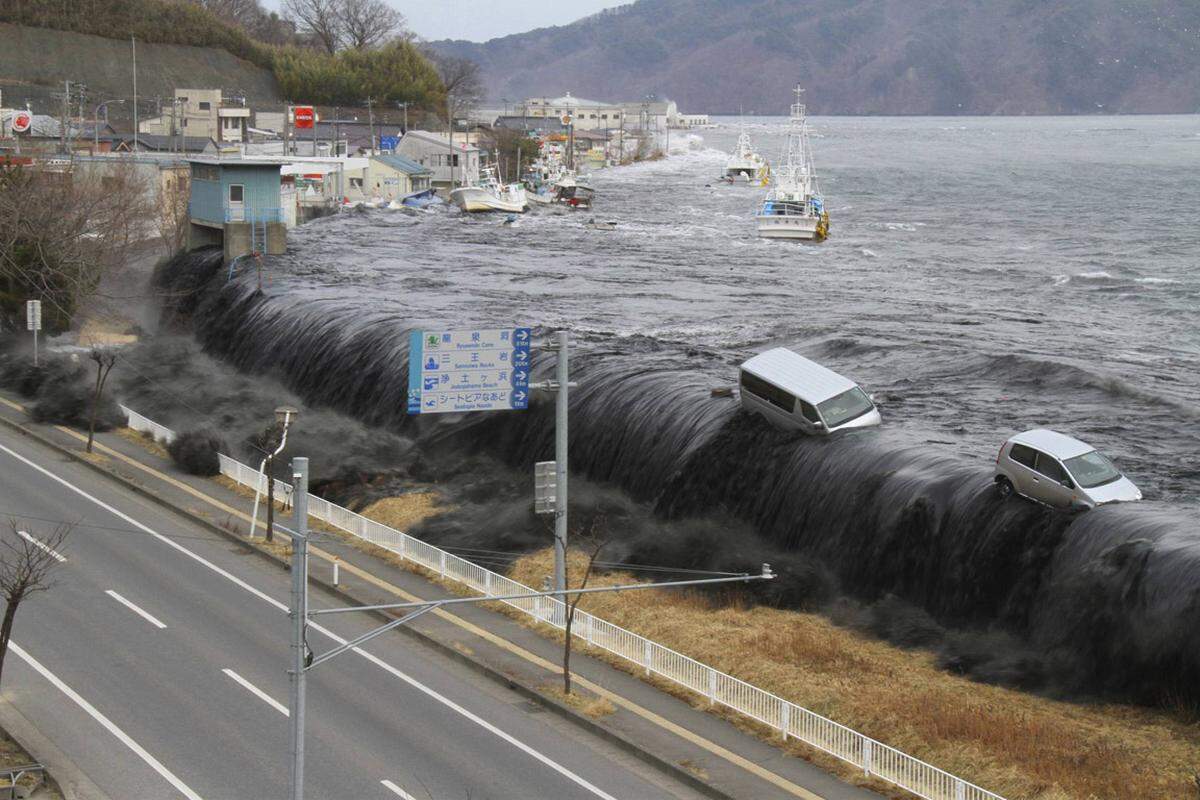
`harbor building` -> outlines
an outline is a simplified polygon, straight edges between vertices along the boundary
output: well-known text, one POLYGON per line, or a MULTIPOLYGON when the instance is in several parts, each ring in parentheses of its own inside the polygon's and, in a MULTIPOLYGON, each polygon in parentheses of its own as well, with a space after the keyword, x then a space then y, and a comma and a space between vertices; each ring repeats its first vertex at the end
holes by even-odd
POLYGON ((181 133, 190 137, 210 138, 218 142, 247 142, 252 110, 246 106, 243 99, 236 102, 227 102, 219 89, 175 89, 173 103, 161 107, 159 116, 141 121, 138 126, 139 133, 154 134, 169 136, 181 133))
POLYGON ((599 130, 621 128, 626 115, 621 106, 602 102, 573 97, 568 91, 564 96, 555 98, 528 98, 517 110, 521 113, 517 116, 540 117, 556 117, 560 119, 568 115, 576 130, 599 130))
POLYGON ((347 184, 344 198, 352 201, 364 201, 376 199, 390 200, 401 200, 405 197, 432 188, 433 171, 404 156, 393 154, 376 154, 368 159, 365 169, 346 172, 347 184))
POLYGON ((396 154, 429 169, 431 173, 431 186, 447 194, 455 186, 466 184, 473 185, 479 181, 481 150, 476 146, 462 143, 460 136, 452 143, 446 134, 411 129, 402 136, 396 147, 396 154))
POLYGON ((190 158, 189 234, 188 249, 217 244, 224 246, 224 259, 228 260, 256 252, 271 255, 283 254, 286 250, 286 231, 282 193, 281 163, 276 160, 239 159, 228 161, 206 157, 190 158))

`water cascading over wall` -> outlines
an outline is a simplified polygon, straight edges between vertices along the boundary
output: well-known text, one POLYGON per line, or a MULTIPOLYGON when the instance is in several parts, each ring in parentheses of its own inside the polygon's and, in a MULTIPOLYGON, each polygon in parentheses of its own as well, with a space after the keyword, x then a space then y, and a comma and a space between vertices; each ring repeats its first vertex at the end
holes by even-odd
MULTIPOLYGON (((1151 504, 1105 507, 1074 518, 1027 502, 999 500, 987 466, 966 461, 945 446, 914 443, 884 428, 822 439, 784 433, 739 411, 736 399, 712 397, 705 376, 678 368, 684 357, 676 350, 647 343, 632 365, 628 354, 585 353, 573 360, 570 439, 572 471, 620 487, 667 519, 725 513, 749 523, 771 542, 818 559, 834 573, 846 593, 868 602, 895 595, 921 607, 944 625, 997 628, 1019 635, 1033 658, 1019 669, 1035 674, 1032 684, 1148 701, 1195 696, 1200 679, 1200 541, 1192 518, 1151 504)), ((204 346, 244 370, 275 373, 311 404, 332 406, 376 425, 403 428, 410 437, 469 450, 488 449, 521 471, 553 454, 553 410, 550 403, 537 404, 524 414, 470 415, 455 419, 405 417, 407 322, 370 308, 348 309, 331 302, 265 295, 240 282, 227 283, 212 255, 186 255, 172 287, 203 286, 200 298, 180 304, 204 346)), ((546 378, 554 361, 550 355, 535 363, 534 373, 546 378)))

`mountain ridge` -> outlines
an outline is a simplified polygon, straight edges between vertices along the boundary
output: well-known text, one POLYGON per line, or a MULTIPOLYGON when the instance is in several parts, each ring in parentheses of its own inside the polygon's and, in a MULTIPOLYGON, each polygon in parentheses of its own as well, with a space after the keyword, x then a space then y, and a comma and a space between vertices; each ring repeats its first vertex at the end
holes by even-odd
POLYGON ((1147 113, 1193 113, 1200 110, 1200 5, 1180 0, 1092 0, 1085 2, 1026 0, 831 0, 640 0, 571 23, 502 37, 482 43, 446 40, 429 44, 436 51, 480 62, 491 101, 571 93, 601 100, 631 100, 651 95, 675 99, 683 111, 718 113, 784 113, 796 82, 806 85, 813 113, 897 115, 1147 113))

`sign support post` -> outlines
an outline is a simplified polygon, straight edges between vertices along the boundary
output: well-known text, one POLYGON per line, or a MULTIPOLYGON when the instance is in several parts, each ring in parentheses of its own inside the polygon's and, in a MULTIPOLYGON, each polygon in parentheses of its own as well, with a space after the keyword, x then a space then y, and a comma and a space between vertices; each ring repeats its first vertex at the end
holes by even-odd
POLYGON ((42 328, 41 309, 41 300, 29 300, 26 305, 27 329, 31 331, 33 336, 33 363, 36 368, 39 362, 38 343, 38 331, 42 328))
POLYGON ((568 391, 569 381, 568 358, 568 331, 557 332, 557 359, 556 372, 557 384, 555 435, 556 481, 555 530, 554 552, 555 560, 555 590, 561 592, 566 590, 566 553, 568 533, 568 471, 568 391))

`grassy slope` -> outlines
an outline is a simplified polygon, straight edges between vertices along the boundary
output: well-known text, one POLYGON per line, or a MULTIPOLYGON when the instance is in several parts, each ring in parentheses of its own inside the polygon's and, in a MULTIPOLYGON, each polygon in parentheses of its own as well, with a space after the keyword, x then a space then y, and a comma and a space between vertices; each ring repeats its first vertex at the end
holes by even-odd
MULTIPOLYGON (((23 104, 27 97, 35 103, 35 111, 46 107, 51 92, 62 92, 62 80, 87 83, 89 97, 95 98, 84 111, 90 116, 96 103, 108 98, 130 98, 132 94, 131 48, 129 42, 84 34, 0 23, 0 87, 4 93, 5 105, 23 104)), ((244 92, 252 103, 269 105, 283 103, 272 73, 219 49, 139 42, 137 48, 139 98, 171 97, 176 86, 190 88, 221 88, 228 92, 244 92)), ((110 116, 128 116, 118 104, 110 107, 110 116)))
MULTIPOLYGON (((1200 727, 1151 710, 1115 705, 1067 703, 962 679, 937 669, 929 653, 902 650, 837 627, 821 616, 759 607, 714 607, 704 598, 677 590, 626 595, 601 594, 589 598, 580 605, 601 617, 863 732, 1012 800, 1179 800, 1196 795, 1192 776, 1200 762, 1200 727)), ((533 587, 552 571, 552 554, 548 550, 519 560, 511 577, 533 587)), ((600 583, 629 582, 633 575, 603 575, 600 583)), ((573 574, 580 575, 584 562, 576 559, 573 574)), ((795 753, 812 756, 802 746, 791 745, 795 753)))

